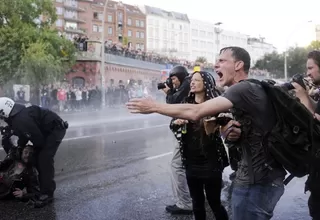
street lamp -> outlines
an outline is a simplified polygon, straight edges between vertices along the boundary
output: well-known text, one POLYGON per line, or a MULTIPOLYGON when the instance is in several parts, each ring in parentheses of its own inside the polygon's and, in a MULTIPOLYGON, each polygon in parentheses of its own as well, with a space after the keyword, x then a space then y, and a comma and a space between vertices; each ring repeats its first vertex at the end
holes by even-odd
POLYGON ((105 27, 104 29, 105 24, 105 20, 107 9, 108 1, 110 0, 106 0, 104 6, 102 21, 102 26, 101 41, 101 66, 100 70, 101 78, 101 84, 102 102, 102 107, 105 107, 106 103, 105 96, 106 91, 105 86, 105 49, 105 27))
MULTIPOLYGON (((287 52, 288 46, 288 42, 292 36, 299 28, 302 24, 301 24, 297 26, 296 27, 288 36, 285 43, 287 44, 285 44, 284 59, 284 74, 285 80, 286 82, 288 77, 287 68, 287 62, 288 50, 287 52)), ((309 20, 308 22, 307 20, 307 23, 311 23, 312 21, 313 20, 309 20)))
POLYGON ((215 56, 216 60, 218 56, 220 51, 219 52, 220 43, 219 36, 222 31, 222 28, 221 30, 220 25, 224 24, 222 22, 218 22, 214 24, 215 26, 214 30, 216 34, 216 41, 217 53, 216 53, 217 55, 215 56))

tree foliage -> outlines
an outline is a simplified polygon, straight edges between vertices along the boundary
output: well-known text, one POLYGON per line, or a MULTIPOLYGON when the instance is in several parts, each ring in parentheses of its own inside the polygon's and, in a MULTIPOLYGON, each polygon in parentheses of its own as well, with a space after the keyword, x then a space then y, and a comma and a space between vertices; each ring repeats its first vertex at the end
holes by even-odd
POLYGON ((0 86, 11 80, 22 81, 35 85, 41 84, 47 82, 54 77, 58 79, 65 74, 66 70, 75 62, 75 48, 72 42, 59 36, 57 32, 52 27, 56 19, 55 9, 51 0, 2 0, 0 3, 0 58, 0 86), (48 66, 44 69, 45 64, 48 66), (41 72, 42 76, 39 75, 41 72))
POLYGON ((308 47, 308 50, 311 50, 309 51, 314 50, 320 50, 320 41, 312 41, 308 47))
MULTIPOLYGON (((304 73, 306 70, 306 66, 307 53, 312 50, 316 49, 320 49, 320 42, 318 41, 314 41, 310 43, 310 45, 305 48, 301 47, 293 47, 288 49, 290 50, 287 50, 287 66, 288 76, 291 77, 296 74, 300 73, 304 73)), ((274 52, 270 54, 265 54, 265 56, 256 62, 255 67, 255 68, 267 70, 273 75, 278 78, 283 78, 284 76, 284 54, 280 54, 276 52, 274 52)))
POLYGON ((197 63, 201 63, 202 64, 207 62, 207 61, 206 57, 196 57, 198 58, 194 61, 197 63))

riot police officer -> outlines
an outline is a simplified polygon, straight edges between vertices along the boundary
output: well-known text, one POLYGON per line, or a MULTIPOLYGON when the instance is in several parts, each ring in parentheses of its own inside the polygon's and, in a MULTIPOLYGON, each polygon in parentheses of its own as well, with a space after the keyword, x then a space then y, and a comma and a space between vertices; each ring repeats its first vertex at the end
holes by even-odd
POLYGON ((63 121, 57 114, 47 109, 44 109, 34 105, 27 107, 21 104, 15 103, 12 99, 4 97, 0 97, 0 117, 6 122, 13 132, 18 138, 18 146, 25 146, 29 140, 33 143, 35 153, 36 167, 39 173, 40 191, 41 195, 37 204, 41 207, 53 201, 53 196, 56 186, 54 179, 54 157, 58 148, 64 137, 68 126, 67 122, 63 121))

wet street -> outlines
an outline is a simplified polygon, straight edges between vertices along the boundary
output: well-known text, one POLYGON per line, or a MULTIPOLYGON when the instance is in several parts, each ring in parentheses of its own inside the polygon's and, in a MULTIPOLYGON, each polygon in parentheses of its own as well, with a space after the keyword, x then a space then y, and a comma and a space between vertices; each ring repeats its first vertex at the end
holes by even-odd
MULTIPOLYGON (((24 203, 10 201, 0 202, 0 219, 7 220, 49 220, 53 219, 66 220, 191 220, 193 217, 173 217, 165 212, 165 206, 173 203, 173 199, 169 172, 171 156, 175 141, 171 132, 168 127, 169 119, 158 115, 132 115, 123 110, 116 110, 108 115, 99 113, 80 113, 64 116, 65 120, 69 121, 70 127, 67 134, 56 155, 56 175, 57 187, 54 203, 41 209, 32 209, 24 203)), ((273 219, 282 220, 308 220, 307 196, 303 193, 305 179, 293 179, 286 188, 285 193, 278 205, 273 219)), ((0 153, 0 158, 4 157, 3 149, 0 153)), ((225 177, 229 174, 230 170, 226 170, 225 177)), ((222 197, 225 198, 225 191, 222 197)))

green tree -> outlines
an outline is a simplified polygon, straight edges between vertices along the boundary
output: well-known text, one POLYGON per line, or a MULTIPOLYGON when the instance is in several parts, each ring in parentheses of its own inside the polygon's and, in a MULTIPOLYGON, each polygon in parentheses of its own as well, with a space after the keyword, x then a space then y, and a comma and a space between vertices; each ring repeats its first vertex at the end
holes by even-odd
POLYGON ((46 84, 54 81, 60 77, 60 74, 63 70, 63 66, 61 60, 57 60, 54 55, 47 52, 52 48, 48 42, 39 41, 29 45, 29 47, 24 51, 24 55, 21 61, 19 72, 20 77, 22 82, 31 84, 32 85, 36 85, 40 82, 46 84))
MULTIPOLYGON (((255 68, 268 70, 274 77, 279 78, 283 78, 284 76, 284 55, 276 52, 274 52, 270 54, 267 54, 262 58, 257 61, 255 65, 255 68)), ((287 52, 287 64, 288 76, 291 77, 296 74, 305 72, 305 64, 307 55, 307 51, 308 52, 306 48, 298 47, 291 47, 287 52)))
POLYGON ((197 63, 201 63, 202 64, 207 62, 207 61, 206 57, 196 57, 198 58, 194 61, 197 63))
POLYGON ((278 52, 272 52, 274 53, 267 54, 261 59, 256 62, 255 67, 256 68, 263 70, 266 70, 271 73, 274 77, 279 78, 283 77, 284 69, 284 56, 277 53, 278 52))
POLYGON ((312 41, 308 47, 307 48, 308 51, 315 50, 320 50, 320 41, 312 41))
POLYGON ((294 47, 296 48, 291 48, 288 50, 287 65, 288 72, 288 76, 291 77, 296 74, 298 74, 305 73, 306 69, 306 65, 307 55, 308 51, 304 48, 300 47, 294 47))
POLYGON ((4 26, 8 26, 15 27, 18 23, 22 23, 31 25, 35 27, 51 27, 57 19, 56 10, 53 5, 52 0, 0 0, 0 27, 4 26), (40 17, 45 18, 40 20, 40 17))
POLYGON ((51 0, 4 0, 0 2, 0 80, 0 85, 4 84, 8 81, 13 79, 17 81, 22 80, 37 85, 48 81, 53 76, 60 78, 73 64, 75 60, 75 48, 72 42, 59 36, 57 32, 51 28, 56 19, 55 9, 51 0), (49 62, 46 70, 53 69, 50 73, 43 71, 44 62, 49 62), (43 56, 38 58, 42 61, 38 62, 35 56, 43 56), (34 57, 30 52, 35 52, 34 57), (39 72, 44 75, 39 77, 39 72), (39 49, 38 53, 35 48, 39 49), (33 80, 41 80, 37 82, 33 80), (41 16, 41 21, 38 20, 41 16), (34 68, 39 68, 39 71, 34 68))

